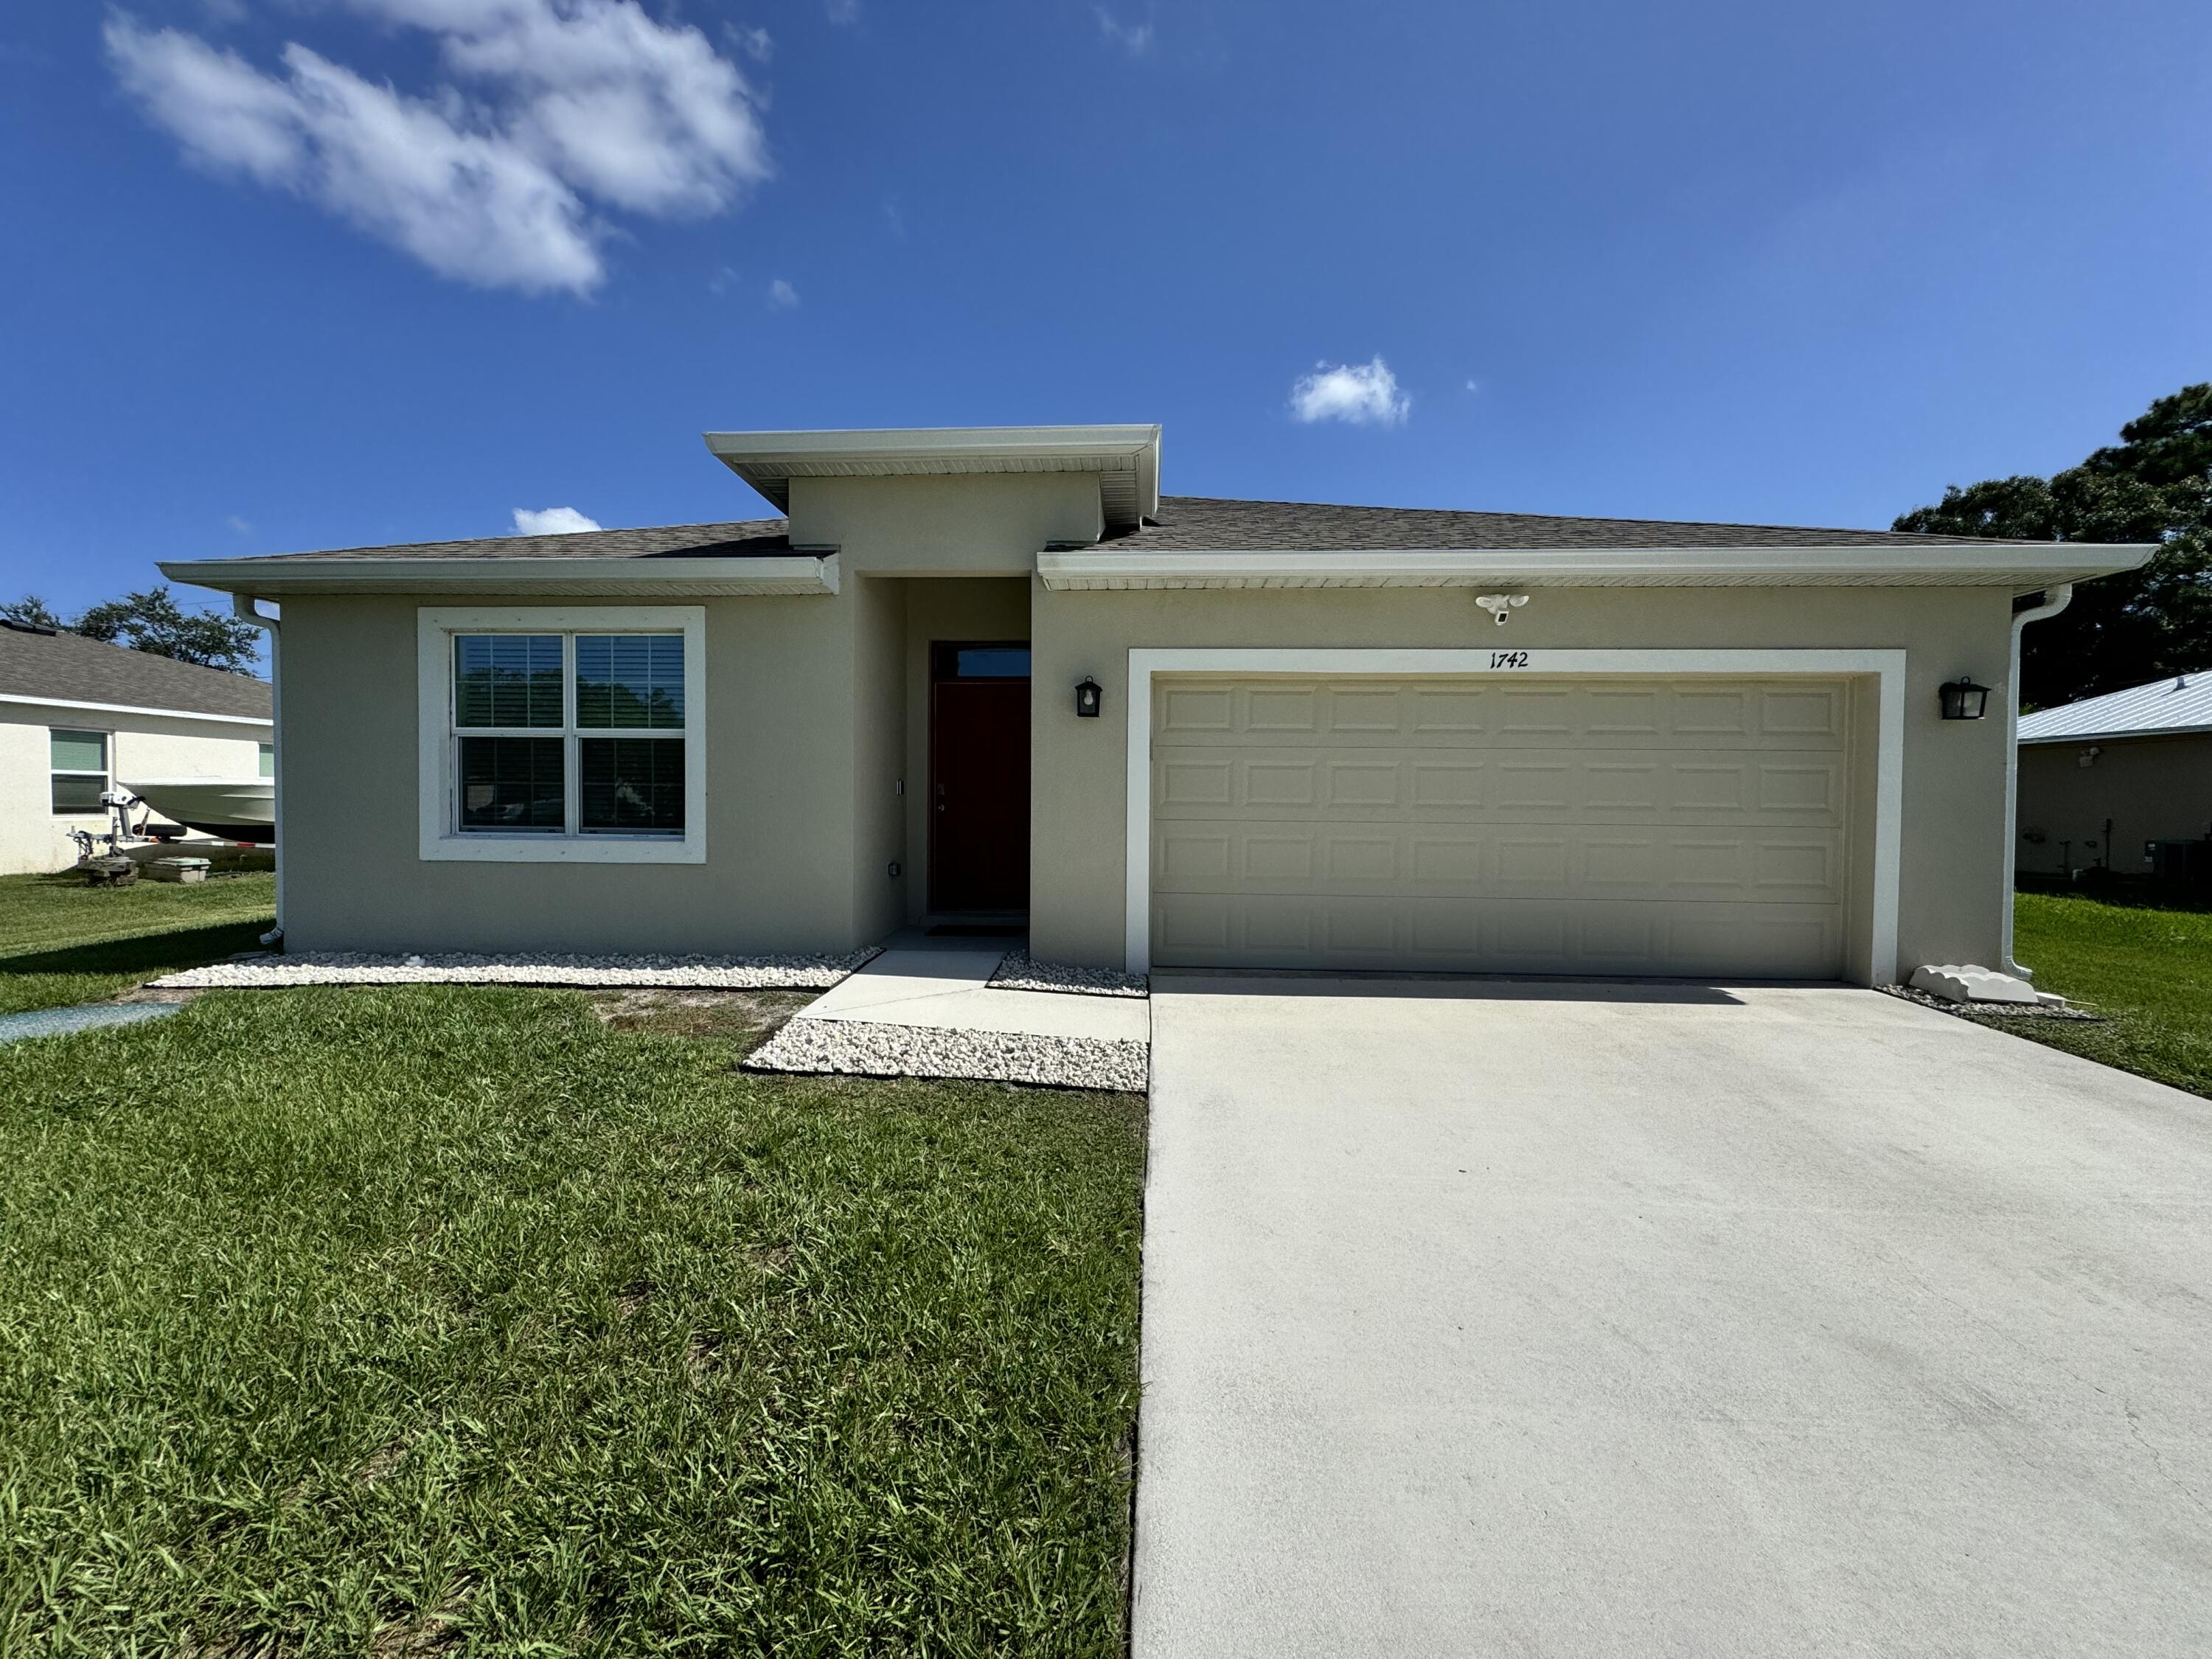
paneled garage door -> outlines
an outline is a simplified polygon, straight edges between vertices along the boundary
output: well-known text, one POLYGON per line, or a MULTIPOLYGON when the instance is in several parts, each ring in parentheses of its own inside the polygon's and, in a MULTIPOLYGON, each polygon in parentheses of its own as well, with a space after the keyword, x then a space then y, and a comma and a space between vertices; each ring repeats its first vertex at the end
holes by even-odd
POLYGON ((1152 952, 1157 965, 1832 978, 1844 969, 1848 696, 1841 681, 1480 678, 1161 678, 1153 695, 1152 952))

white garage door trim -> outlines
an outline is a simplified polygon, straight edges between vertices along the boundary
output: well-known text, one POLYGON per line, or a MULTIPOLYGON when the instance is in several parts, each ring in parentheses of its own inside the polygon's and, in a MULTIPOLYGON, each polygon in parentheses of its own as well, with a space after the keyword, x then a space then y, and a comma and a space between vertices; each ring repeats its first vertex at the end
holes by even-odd
POLYGON ((1125 921, 1126 965, 1132 973, 1148 972, 1151 958, 1152 679, 1158 675, 1194 674, 1597 676, 1874 677, 1879 684, 1871 962, 1875 983, 1896 979, 1902 794, 1903 693, 1907 653, 1902 650, 1595 650, 1132 647, 1128 662, 1125 921))

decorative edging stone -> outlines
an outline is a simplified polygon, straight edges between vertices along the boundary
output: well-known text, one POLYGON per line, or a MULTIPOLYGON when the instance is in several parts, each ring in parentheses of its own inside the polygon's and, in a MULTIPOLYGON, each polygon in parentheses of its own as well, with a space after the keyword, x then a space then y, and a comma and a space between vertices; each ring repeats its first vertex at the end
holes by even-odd
POLYGON ((2103 1023, 2103 1017, 2075 1008, 2037 1003, 1956 1002, 1906 985, 1890 985, 1875 988, 1885 994, 1929 1008, 1960 1018, 1991 1017, 2002 1020, 2051 1019, 2073 1022, 2103 1023))
POLYGON ((1003 957, 988 983, 988 988, 1141 999, 1149 996, 1148 976, 1115 970, 1037 961, 1024 951, 1015 951, 1003 957))
POLYGON ((699 955, 429 954, 410 956, 329 952, 252 956, 171 975, 149 982, 156 989, 274 988, 321 985, 456 984, 592 988, 753 989, 829 989, 879 954, 878 947, 844 954, 735 957, 699 955))
POLYGON ((891 1078, 955 1079, 1091 1090, 1144 1092, 1149 1082, 1149 1044, 1140 1042, 910 1026, 851 1020, 812 1018, 802 1015, 787 1021, 773 1038, 744 1060, 745 1071, 891 1078))

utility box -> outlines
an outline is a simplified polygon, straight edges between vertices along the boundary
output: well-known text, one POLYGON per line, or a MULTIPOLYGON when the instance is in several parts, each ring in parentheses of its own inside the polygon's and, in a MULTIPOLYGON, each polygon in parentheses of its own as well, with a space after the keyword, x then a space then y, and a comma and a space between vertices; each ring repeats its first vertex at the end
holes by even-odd
POLYGON ((2163 884, 2200 886, 2212 885, 2212 842, 2203 839, 2164 839, 2146 842, 2146 852, 2154 878, 2163 884))

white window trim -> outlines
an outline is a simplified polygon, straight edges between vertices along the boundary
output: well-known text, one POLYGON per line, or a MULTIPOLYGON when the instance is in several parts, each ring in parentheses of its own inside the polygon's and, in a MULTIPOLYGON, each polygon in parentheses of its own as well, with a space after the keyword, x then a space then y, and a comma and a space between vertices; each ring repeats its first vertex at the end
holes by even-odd
POLYGON ((422 608, 417 610, 420 859, 424 861, 599 864, 702 863, 706 860, 705 608, 700 605, 588 607, 422 608), (464 633, 680 632, 684 639, 684 831, 681 836, 594 834, 587 836, 461 834, 453 824, 453 635, 464 633))
POLYGON ((1125 920, 1125 958, 1130 973, 1149 972, 1151 936, 1152 732, 1153 677, 1164 674, 1448 675, 1512 678, 1570 676, 1874 677, 1879 684, 1871 947, 1873 983, 1889 983, 1896 979, 1901 853, 1905 680, 1907 654, 1904 650, 1515 650, 1516 665, 1499 667, 1492 649, 1132 648, 1128 653, 1125 920))
POLYGON ((108 809, 99 805, 85 811, 58 811, 52 806, 52 782, 58 777, 98 777, 101 781, 101 793, 113 790, 116 765, 116 732, 107 727, 50 726, 46 729, 49 738, 48 789, 48 817, 57 819, 105 818, 108 809), (56 732, 100 737, 105 763, 103 769, 97 771, 57 768, 52 765, 52 740, 56 732))

